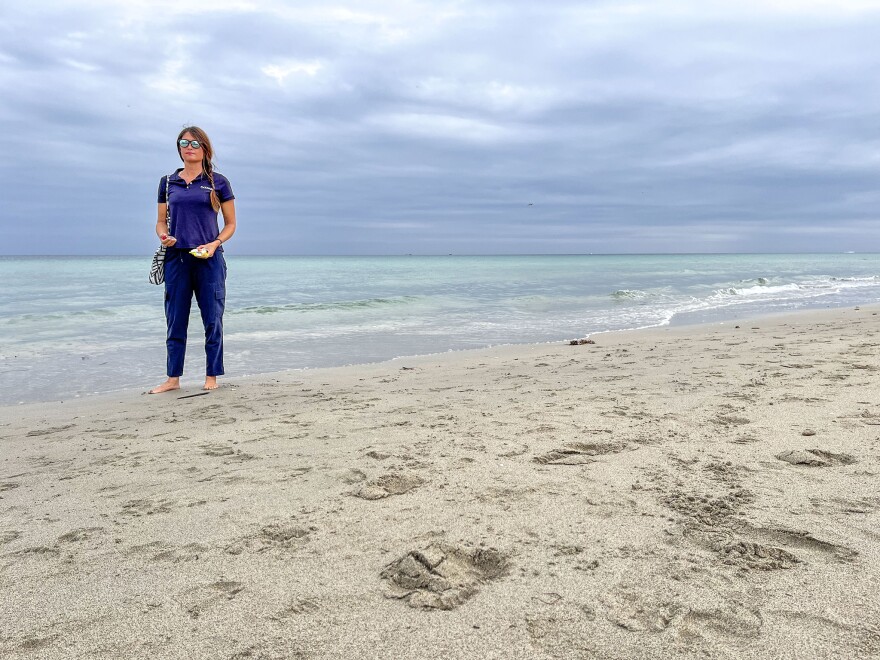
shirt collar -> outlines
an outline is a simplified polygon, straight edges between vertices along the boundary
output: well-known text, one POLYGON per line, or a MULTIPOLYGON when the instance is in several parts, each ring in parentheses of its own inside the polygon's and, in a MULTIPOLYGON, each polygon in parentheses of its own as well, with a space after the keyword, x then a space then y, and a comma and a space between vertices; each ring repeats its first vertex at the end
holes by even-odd
MULTIPOLYGON (((177 180, 183 180, 180 174, 184 168, 180 167, 182 168, 177 168, 171 178, 172 181, 177 180)), ((193 181, 200 179, 205 175, 203 170, 193 181)))

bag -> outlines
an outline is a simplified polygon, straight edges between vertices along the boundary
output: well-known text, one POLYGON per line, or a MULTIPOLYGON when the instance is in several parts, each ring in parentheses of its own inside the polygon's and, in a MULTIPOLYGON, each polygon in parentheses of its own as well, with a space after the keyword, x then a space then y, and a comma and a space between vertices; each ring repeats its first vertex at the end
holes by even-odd
POLYGON ((157 249, 153 256, 149 274, 149 281, 151 284, 158 285, 164 283, 165 274, 164 272, 166 249, 164 245, 157 249))
MULTIPOLYGON (((165 278, 164 265, 165 267, 166 246, 162 245, 156 250, 153 256, 148 279, 151 284, 158 285, 162 284, 165 278)), ((166 223, 169 235, 171 235, 171 225, 169 195, 169 180, 171 175, 166 176, 166 223)))

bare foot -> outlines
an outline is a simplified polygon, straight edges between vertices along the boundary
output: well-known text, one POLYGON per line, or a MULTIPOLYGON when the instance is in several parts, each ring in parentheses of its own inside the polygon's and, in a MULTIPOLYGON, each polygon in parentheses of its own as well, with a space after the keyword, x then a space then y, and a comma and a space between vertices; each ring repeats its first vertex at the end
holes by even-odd
POLYGON ((216 376, 206 376, 205 383, 203 389, 207 390, 211 390, 218 389, 219 387, 216 376))
POLYGON ((156 394, 174 390, 180 389, 179 378, 173 377, 169 377, 166 382, 150 390, 148 394, 156 394))

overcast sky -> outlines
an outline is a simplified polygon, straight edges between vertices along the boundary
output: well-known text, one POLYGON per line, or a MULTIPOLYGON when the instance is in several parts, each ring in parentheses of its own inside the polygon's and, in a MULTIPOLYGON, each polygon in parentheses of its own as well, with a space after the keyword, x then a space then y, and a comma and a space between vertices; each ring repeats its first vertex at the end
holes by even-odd
POLYGON ((0 163, 4 184, 0 254, 148 254, 156 244, 154 229, 158 178, 180 165, 173 142, 183 124, 203 126, 215 144, 217 168, 233 182, 240 224, 229 248, 239 254, 379 254, 880 251, 880 0, 664 0, 551 2, 478 0, 266 1, 98 0, 3 2, 0 8, 0 163))

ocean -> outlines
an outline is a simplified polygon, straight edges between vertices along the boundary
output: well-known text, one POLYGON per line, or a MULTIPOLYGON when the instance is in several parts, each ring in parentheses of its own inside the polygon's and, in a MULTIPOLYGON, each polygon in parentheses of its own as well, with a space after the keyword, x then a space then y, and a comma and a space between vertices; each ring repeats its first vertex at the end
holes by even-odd
MULTIPOLYGON (((224 320, 226 376, 236 376, 379 361, 392 358, 508 344, 540 343, 579 338, 605 331, 730 320, 786 311, 867 304, 880 301, 880 254, 753 255, 398 256, 378 257, 247 257, 228 254, 227 306, 224 320)), ((6 284, 0 300, 0 404, 58 400, 131 388, 144 390, 165 380, 163 288, 147 284, 149 255, 137 257, 0 257, 0 275, 6 284)), ((204 373, 203 331, 194 302, 184 384, 201 383, 204 373)))

